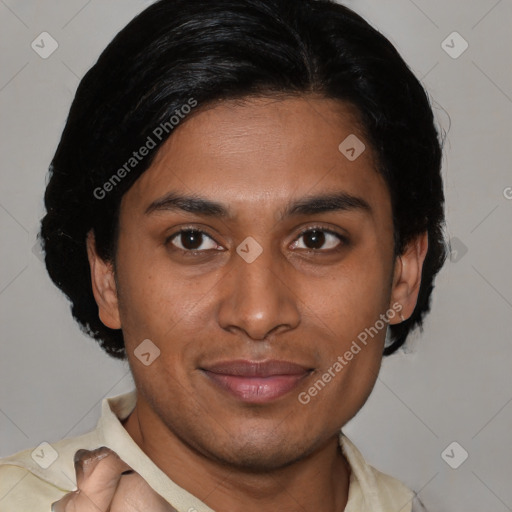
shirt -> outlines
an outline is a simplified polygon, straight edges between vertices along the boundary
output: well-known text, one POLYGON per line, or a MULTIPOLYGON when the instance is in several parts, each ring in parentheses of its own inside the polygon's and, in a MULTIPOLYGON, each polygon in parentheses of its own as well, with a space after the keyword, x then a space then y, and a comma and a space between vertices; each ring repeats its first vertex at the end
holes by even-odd
MULTIPOLYGON (((116 452, 118 456, 143 477, 151 487, 179 512, 186 512, 194 509, 198 512, 214 512, 210 507, 171 480, 141 449, 130 436, 121 423, 134 409, 136 402, 136 390, 115 397, 103 399, 101 416, 95 429, 81 436, 61 440, 52 444, 43 443, 35 449, 24 450, 0 460, 0 512, 49 512, 51 503, 59 500, 66 494, 77 489, 74 464, 74 454, 80 448, 91 450, 105 446, 116 452)), ((345 512, 411 512, 415 494, 401 482, 367 464, 362 455, 341 430, 338 441, 351 469, 348 497, 345 512)))

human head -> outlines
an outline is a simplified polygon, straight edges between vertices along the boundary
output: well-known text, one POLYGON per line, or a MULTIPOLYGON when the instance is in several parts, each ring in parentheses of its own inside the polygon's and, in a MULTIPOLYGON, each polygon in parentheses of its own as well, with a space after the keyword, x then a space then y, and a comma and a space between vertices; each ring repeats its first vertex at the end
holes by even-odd
POLYGON ((348 8, 326 0, 160 0, 141 13, 117 35, 79 85, 53 164, 45 197, 47 213, 41 225, 48 272, 55 283, 70 298, 75 319, 111 356, 125 358, 123 334, 102 324, 92 290, 85 238, 92 229, 99 256, 113 261, 116 248, 119 206, 125 193, 150 166, 160 147, 179 125, 216 101, 260 95, 280 96, 315 93, 353 105, 357 111, 362 132, 377 156, 377 169, 389 187, 393 211, 395 252, 397 256, 418 233, 428 232, 428 247, 416 308, 407 321, 390 326, 393 344, 383 352, 389 355, 404 343, 411 329, 421 325, 429 308, 434 279, 446 256, 442 232, 444 200, 440 170, 441 148, 430 105, 423 88, 388 40, 348 8), (148 147, 148 154, 131 165, 120 180, 111 181, 140 147, 148 147))

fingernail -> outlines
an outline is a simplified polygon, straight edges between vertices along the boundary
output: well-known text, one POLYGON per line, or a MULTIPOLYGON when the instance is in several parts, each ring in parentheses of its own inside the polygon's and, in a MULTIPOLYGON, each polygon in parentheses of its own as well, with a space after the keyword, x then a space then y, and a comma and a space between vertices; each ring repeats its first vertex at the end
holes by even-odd
POLYGON ((89 450, 82 449, 78 449, 80 450, 77 450, 74 456, 74 463, 76 464, 81 461, 81 459, 85 458, 90 452, 89 450))
POLYGON ((91 451, 84 449, 79 449, 75 454, 74 458, 75 470, 81 470, 85 476, 98 461, 106 457, 112 453, 108 448, 103 446, 97 449, 91 451))

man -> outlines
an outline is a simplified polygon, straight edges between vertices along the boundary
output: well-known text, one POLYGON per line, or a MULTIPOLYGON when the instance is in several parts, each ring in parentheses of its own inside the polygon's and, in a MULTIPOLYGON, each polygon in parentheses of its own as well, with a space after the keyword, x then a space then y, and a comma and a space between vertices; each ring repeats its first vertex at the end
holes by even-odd
POLYGON ((369 466, 341 429, 362 408, 375 383, 383 355, 395 351, 429 310, 433 280, 445 260, 441 149, 427 95, 389 41, 347 8, 324 0, 162 0, 149 7, 118 34, 80 84, 52 166, 45 198, 47 212, 41 227, 49 275, 71 300, 74 317, 111 356, 128 359, 136 386, 135 392, 106 400, 96 431, 51 445, 59 457, 45 469, 26 451, 0 461, 0 511, 46 510, 65 511, 226 511, 324 510, 330 512, 411 511, 414 493, 399 481, 369 466))

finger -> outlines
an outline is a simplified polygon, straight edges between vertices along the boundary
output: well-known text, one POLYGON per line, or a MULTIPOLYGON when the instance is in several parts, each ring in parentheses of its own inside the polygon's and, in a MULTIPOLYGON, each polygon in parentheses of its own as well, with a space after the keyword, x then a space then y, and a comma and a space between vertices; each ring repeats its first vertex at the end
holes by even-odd
POLYGON ((78 491, 77 491, 66 494, 63 498, 51 504, 51 512, 66 512, 66 510, 70 511, 72 509, 68 508, 69 503, 73 501, 78 491))
POLYGON ((116 453, 107 447, 101 447, 92 451, 86 450, 78 450, 75 454, 74 460, 75 462, 75 469, 77 480, 77 487, 82 490, 90 489, 95 490, 94 484, 99 483, 103 484, 103 480, 109 481, 113 478, 118 479, 119 475, 124 471, 131 470, 130 466, 120 459, 116 453))
POLYGON ((123 472, 132 469, 120 459, 116 453, 105 447, 93 451, 79 450, 75 455, 75 467, 78 490, 65 496, 53 505, 53 510, 60 512, 108 512, 110 505, 123 472))
POLYGON ((136 472, 123 475, 118 485, 115 495, 111 504, 110 512, 177 512, 177 510, 168 503, 164 498, 154 491, 148 483, 136 472))
MULTIPOLYGON (((78 504, 83 507, 88 506, 83 512, 96 512, 108 510, 123 472, 131 469, 116 453, 106 447, 102 447, 91 452, 85 451, 80 451, 75 454, 76 469, 77 477, 77 486, 80 491, 76 499, 78 504)), ((82 509, 76 509, 80 512, 82 509)))

